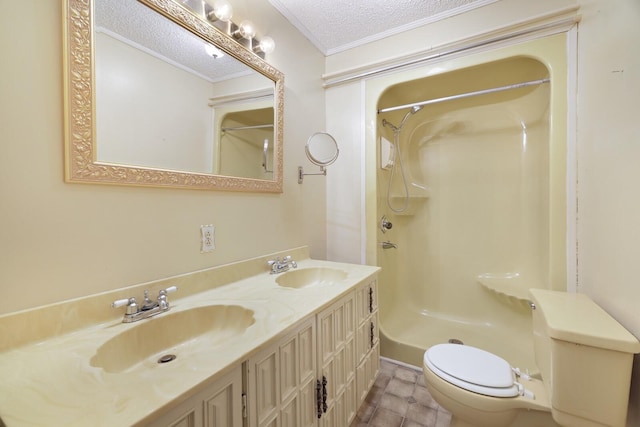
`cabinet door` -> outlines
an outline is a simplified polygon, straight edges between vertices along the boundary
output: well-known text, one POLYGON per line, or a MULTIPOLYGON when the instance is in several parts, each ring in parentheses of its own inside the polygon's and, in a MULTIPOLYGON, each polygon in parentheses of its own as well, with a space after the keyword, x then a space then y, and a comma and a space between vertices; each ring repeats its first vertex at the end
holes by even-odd
POLYGON ((295 334, 282 341, 279 345, 279 359, 280 401, 285 405, 291 400, 297 397, 298 387, 300 382, 299 355, 299 337, 295 334))
POLYGON ((355 357, 358 364, 359 364, 364 360, 367 355, 370 348, 370 323, 365 321, 358 326, 356 336, 356 355, 355 357))
POLYGON ((360 286, 356 289, 356 323, 359 327, 366 319, 370 313, 369 308, 369 290, 370 288, 368 284, 360 286))
POLYGON ((178 406, 162 414, 155 420, 147 425, 151 427, 242 427, 243 423, 242 412, 242 368, 238 366, 229 373, 214 382, 204 390, 194 395, 178 406))
POLYGON ((328 426, 350 425, 350 414, 355 413, 354 409, 347 406, 352 404, 352 399, 347 399, 346 395, 351 383, 355 377, 355 293, 352 292, 318 314, 318 339, 320 367, 320 380, 327 383, 322 389, 324 401, 321 425, 328 426))
POLYGON ((206 427, 242 427, 243 423, 242 410, 242 372, 239 365, 238 368, 220 380, 215 382, 215 386, 204 392, 203 400, 204 410, 204 421, 203 425, 206 427))
POLYGON ((377 294, 376 281, 374 280, 361 286, 356 289, 356 306, 357 322, 356 341, 356 364, 361 363, 378 340, 377 325, 377 319, 373 319, 374 325, 374 332, 372 340, 371 327, 372 317, 376 316, 378 304, 377 303, 377 294))
POLYGON ((360 405, 357 398, 356 379, 355 374, 352 379, 347 383, 347 385, 344 396, 345 415, 347 420, 351 423, 355 417, 360 405))
POLYGON ((378 319, 377 284, 375 280, 360 286, 356 289, 357 301, 357 311, 359 315, 356 337, 356 358, 357 362, 356 385, 356 399, 358 407, 363 402, 374 382, 379 369, 379 342, 378 319))
POLYGON ((247 392, 249 404, 249 427, 310 427, 316 423, 315 410, 316 337, 315 332, 315 318, 312 317, 298 326, 275 344, 261 351, 245 363, 245 371, 247 378, 247 392))
POLYGON ((280 395, 278 373, 279 363, 279 353, 277 347, 259 355, 251 360, 249 370, 250 390, 253 391, 251 401, 254 404, 250 406, 255 427, 260 427, 272 425, 274 418, 277 418, 279 409, 279 393, 280 395))
POLYGON ((377 288, 377 284, 376 280, 374 280, 359 286, 356 290, 356 311, 357 321, 359 324, 366 320, 367 317, 378 309, 377 288))
POLYGON ((373 280, 369 285, 370 290, 368 291, 370 295, 370 313, 372 313, 378 310, 378 306, 377 285, 377 280, 373 280))
POLYGON ((315 375, 313 378, 301 387, 299 405, 300 411, 300 427, 315 427, 317 423, 317 407, 316 384, 315 375))
POLYGON ((185 412, 179 415, 174 419, 172 414, 168 416, 168 420, 157 423, 151 424, 155 426, 178 427, 195 427, 200 425, 196 420, 200 411, 199 405, 196 406, 188 408, 185 412))
POLYGON ((300 374, 299 395, 299 412, 300 416, 298 425, 301 427, 314 427, 317 423, 316 379, 317 366, 316 361, 316 336, 315 317, 308 324, 301 329, 297 335, 299 344, 299 370, 300 374))

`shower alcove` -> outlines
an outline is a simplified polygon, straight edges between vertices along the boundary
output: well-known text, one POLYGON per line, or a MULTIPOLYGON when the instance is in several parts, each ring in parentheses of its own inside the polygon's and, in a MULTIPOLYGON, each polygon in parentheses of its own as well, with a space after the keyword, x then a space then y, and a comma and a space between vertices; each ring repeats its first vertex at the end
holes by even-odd
POLYGON ((368 147, 375 144, 375 209, 367 209, 368 221, 373 211, 377 225, 384 214, 393 228, 368 233, 369 239, 376 239, 375 259, 382 270, 379 278, 381 355, 420 367, 425 348, 454 339, 493 352, 517 366, 535 372, 528 288, 566 290, 566 59, 561 37, 556 36, 486 53, 477 54, 383 78, 368 87, 368 94, 376 106, 375 131, 368 147), (417 103, 422 107, 411 111, 411 105, 417 103), (526 81, 532 84, 513 88, 526 81), (396 248, 381 243, 393 242, 396 248))

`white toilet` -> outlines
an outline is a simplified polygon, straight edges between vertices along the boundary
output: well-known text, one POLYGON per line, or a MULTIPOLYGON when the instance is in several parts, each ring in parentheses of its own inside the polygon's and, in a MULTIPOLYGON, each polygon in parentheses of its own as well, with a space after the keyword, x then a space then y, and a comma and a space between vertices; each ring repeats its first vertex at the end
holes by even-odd
POLYGON ((498 427, 507 426, 527 427, 566 426, 585 427, 625 425, 633 359, 633 353, 640 353, 640 342, 623 327, 585 295, 537 289, 531 289, 533 320, 534 351, 541 378, 530 378, 514 369, 502 358, 477 348, 458 344, 439 344, 428 349, 424 356, 424 374, 426 385, 435 400, 452 414, 452 426, 498 427))

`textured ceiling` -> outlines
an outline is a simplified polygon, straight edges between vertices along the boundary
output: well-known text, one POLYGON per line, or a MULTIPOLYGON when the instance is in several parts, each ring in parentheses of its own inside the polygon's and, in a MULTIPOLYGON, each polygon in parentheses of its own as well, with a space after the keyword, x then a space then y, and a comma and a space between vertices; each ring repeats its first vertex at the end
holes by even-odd
POLYGON ((321 51, 326 55, 335 53, 403 31, 436 21, 480 7, 499 0, 268 0, 279 11, 321 51))
MULTIPOLYGON (((397 33, 474 9, 499 0, 268 0, 275 7, 326 56, 397 33)), ((204 42, 135 0, 100 0, 95 2, 95 23, 98 30, 139 46, 212 81, 217 81, 247 73, 249 69, 227 55, 215 60, 204 54, 204 42)), ((185 3, 199 0, 181 0, 185 3)))
POLYGON ((133 45, 213 82, 253 73, 250 69, 238 61, 228 55, 215 59, 206 54, 204 41, 136 0, 100 0, 95 2, 95 24, 97 31, 103 32, 124 42, 133 45))

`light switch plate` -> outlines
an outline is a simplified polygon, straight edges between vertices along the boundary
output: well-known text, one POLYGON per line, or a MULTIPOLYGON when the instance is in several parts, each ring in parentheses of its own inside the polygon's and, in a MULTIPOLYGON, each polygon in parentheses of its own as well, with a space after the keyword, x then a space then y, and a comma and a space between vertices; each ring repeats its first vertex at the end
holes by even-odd
POLYGON ((201 225, 201 253, 212 252, 215 248, 215 229, 213 225, 201 225))

